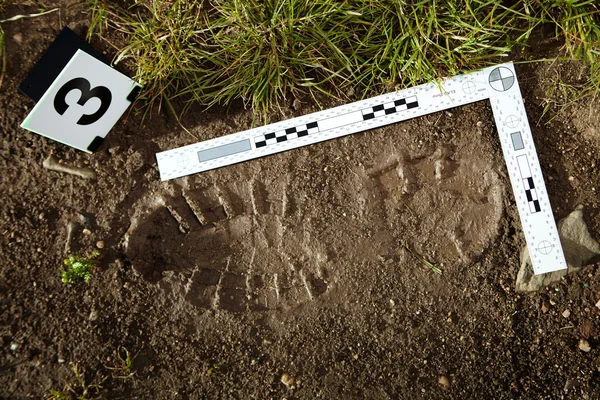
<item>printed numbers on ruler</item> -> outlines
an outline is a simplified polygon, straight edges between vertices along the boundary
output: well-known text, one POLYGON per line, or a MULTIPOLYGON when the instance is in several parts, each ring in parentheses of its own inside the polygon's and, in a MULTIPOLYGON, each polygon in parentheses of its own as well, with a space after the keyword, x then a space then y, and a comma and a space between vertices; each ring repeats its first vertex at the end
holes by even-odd
POLYGON ((106 135, 126 110, 131 103, 131 94, 138 85, 131 79, 93 57, 83 51, 79 50, 73 57, 35 106, 21 126, 26 129, 61 142, 84 151, 91 152, 100 144, 106 135))

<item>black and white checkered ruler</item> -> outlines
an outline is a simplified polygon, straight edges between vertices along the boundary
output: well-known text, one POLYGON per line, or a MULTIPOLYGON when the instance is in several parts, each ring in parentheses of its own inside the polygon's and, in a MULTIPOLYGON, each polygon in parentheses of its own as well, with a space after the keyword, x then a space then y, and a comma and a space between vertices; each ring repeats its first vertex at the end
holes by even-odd
POLYGON ((490 100, 525 236, 530 252, 534 273, 539 274, 563 269, 567 267, 548 197, 515 72, 511 62, 447 79, 440 83, 431 83, 410 88, 295 118, 159 153, 157 159, 162 180, 168 180, 229 165, 406 120, 482 100, 490 100))

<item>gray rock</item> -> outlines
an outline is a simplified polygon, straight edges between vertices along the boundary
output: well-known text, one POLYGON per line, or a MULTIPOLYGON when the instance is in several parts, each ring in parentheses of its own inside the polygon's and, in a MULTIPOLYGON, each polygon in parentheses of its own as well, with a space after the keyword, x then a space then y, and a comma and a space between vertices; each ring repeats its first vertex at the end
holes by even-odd
POLYGON ((536 291, 550 284, 560 280, 564 276, 571 273, 579 271, 582 267, 586 265, 596 256, 600 255, 600 244, 592 238, 583 218, 583 206, 580 205, 572 212, 558 223, 558 229, 563 249, 568 266, 567 270, 563 270, 545 274, 534 276, 527 245, 521 250, 521 267, 518 273, 515 286, 517 291, 523 291, 527 292, 536 291))

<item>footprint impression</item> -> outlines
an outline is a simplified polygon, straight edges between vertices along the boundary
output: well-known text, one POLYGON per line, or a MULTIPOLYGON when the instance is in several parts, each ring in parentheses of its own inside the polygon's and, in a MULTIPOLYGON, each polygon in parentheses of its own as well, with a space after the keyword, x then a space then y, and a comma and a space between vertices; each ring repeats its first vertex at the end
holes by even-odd
POLYGON ((127 255, 136 270, 146 279, 181 295, 194 306, 236 312, 265 310, 296 305, 314 299, 327 291, 327 261, 320 251, 320 245, 312 239, 307 225, 292 217, 292 206, 286 196, 286 188, 282 185, 267 187, 263 182, 252 180, 224 186, 215 186, 180 189, 177 194, 160 198, 149 213, 139 213, 124 240, 127 255))
MULTIPOLYGON (((285 167, 269 169, 269 164, 257 163, 237 172, 238 178, 224 182, 187 178, 171 184, 157 195, 148 194, 135 205, 131 226, 123 240, 124 250, 134 269, 148 281, 157 284, 167 292, 197 307, 234 312, 261 311, 290 308, 316 299, 336 288, 336 297, 344 297, 342 291, 353 286, 341 282, 366 274, 376 274, 382 258, 394 260, 400 268, 418 268, 418 261, 407 265, 402 243, 436 263, 466 265, 491 246, 498 233, 506 189, 499 172, 502 160, 495 154, 490 140, 454 139, 450 144, 432 144, 427 147, 404 145, 397 148, 374 136, 372 145, 361 154, 362 163, 340 163, 337 169, 321 174, 322 168, 313 165, 307 181, 298 183, 285 167), (386 149, 377 154, 369 149, 386 149)), ((290 165, 309 165, 309 160, 293 158, 290 165)))

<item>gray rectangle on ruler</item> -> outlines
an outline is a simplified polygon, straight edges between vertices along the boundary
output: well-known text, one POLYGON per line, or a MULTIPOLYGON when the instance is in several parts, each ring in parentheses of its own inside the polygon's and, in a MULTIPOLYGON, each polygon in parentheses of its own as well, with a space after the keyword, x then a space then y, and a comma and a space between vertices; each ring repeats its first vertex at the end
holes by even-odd
POLYGON ((520 132, 516 132, 511 134, 511 138, 513 146, 513 147, 515 151, 524 149, 524 146, 521 134, 520 132))
POLYGON ((246 139, 241 141, 235 142, 204 150, 198 151, 198 157, 200 162, 207 161, 223 157, 251 150, 250 140, 246 139))
POLYGON ((356 123, 363 121, 362 113, 363 112, 359 111, 352 112, 329 118, 318 121, 319 131, 322 132, 337 128, 356 123))

